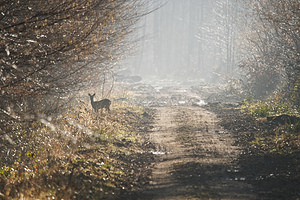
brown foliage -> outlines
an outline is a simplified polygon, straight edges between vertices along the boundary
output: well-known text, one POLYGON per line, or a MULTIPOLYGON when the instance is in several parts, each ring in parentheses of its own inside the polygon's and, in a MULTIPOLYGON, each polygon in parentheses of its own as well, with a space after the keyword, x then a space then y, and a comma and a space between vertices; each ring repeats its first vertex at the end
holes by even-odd
POLYGON ((11 101, 16 104, 21 102, 24 96, 46 94, 60 96, 74 90, 81 89, 92 81, 99 78, 103 73, 111 68, 119 58, 122 53, 130 46, 126 39, 127 35, 132 32, 134 24, 138 20, 145 10, 141 9, 144 3, 133 0, 128 1, 114 0, 70 0, 58 1, 54 0, 46 1, 39 0, 29 1, 22 1, 13 0, 0 2, 0 8, 1 12, 0 19, 0 58, 0 80, 1 98, 7 99, 0 104, 3 110, 11 101))
POLYGON ((249 81, 252 92, 258 96, 263 96, 268 94, 278 88, 286 94, 286 97, 291 97, 300 75, 300 59, 299 55, 300 49, 300 40, 299 36, 300 28, 300 19, 299 21, 300 12, 299 8, 300 4, 299 0, 283 1, 268 0, 266 1, 256 0, 247 2, 247 19, 249 20, 247 24, 248 28, 245 33, 247 40, 246 45, 248 57, 242 61, 241 65, 248 73, 249 81))

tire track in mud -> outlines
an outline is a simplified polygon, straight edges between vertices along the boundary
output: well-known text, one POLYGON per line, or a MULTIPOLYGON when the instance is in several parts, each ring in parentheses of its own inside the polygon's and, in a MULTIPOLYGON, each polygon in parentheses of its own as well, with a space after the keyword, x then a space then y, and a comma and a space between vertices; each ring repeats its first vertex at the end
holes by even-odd
POLYGON ((238 148, 232 145, 234 141, 233 136, 226 132, 217 124, 218 120, 214 114, 209 112, 202 107, 188 106, 172 106, 170 107, 157 107, 156 122, 155 127, 150 134, 150 141, 156 145, 158 159, 153 166, 151 179, 149 188, 144 193, 142 199, 153 199, 157 200, 170 199, 178 200, 185 199, 255 199, 255 197, 251 192, 251 186, 245 183, 243 177, 237 177, 238 167, 234 162, 240 152, 238 148))

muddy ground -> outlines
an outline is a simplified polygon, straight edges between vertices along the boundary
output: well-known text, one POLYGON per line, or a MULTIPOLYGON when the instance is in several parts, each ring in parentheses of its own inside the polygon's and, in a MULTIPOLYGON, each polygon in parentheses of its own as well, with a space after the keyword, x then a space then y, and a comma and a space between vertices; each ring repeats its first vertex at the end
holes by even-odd
MULTIPOLYGON (((153 199, 157 200, 168 199, 268 199, 300 199, 299 186, 299 154, 295 153, 288 156, 271 157, 258 155, 249 148, 249 141, 251 141, 251 134, 259 129, 251 119, 236 108, 240 99, 220 92, 219 88, 205 85, 197 86, 171 87, 154 87, 147 85, 138 85, 131 88, 137 95, 133 102, 139 105, 150 107, 155 112, 153 123, 145 135, 146 139, 152 146, 151 151, 155 161, 151 163, 151 175, 147 174, 148 183, 130 195, 129 199, 153 199)), ((264 124, 263 128, 270 128, 264 124)))

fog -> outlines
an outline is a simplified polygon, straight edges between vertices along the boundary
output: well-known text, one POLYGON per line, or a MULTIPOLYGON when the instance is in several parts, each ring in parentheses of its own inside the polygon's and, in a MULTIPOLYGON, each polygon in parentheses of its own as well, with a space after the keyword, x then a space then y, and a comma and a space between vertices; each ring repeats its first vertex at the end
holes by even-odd
POLYGON ((0 3, 0 161, 0 199, 221 199, 300 199, 299 163, 300 131, 300 0, 120 0, 67 0, 31 1, 9 0, 0 3))
POLYGON ((135 75, 140 75, 144 80, 151 79, 171 79, 186 82, 184 81, 209 82, 222 81, 222 74, 232 73, 236 67, 237 54, 235 49, 236 37, 234 33, 235 25, 233 11, 236 16, 237 14, 235 7, 236 2, 204 0, 171 0, 173 1, 161 2, 161 7, 142 18, 137 27, 135 37, 139 39, 136 50, 122 63, 122 69, 129 69, 135 75))

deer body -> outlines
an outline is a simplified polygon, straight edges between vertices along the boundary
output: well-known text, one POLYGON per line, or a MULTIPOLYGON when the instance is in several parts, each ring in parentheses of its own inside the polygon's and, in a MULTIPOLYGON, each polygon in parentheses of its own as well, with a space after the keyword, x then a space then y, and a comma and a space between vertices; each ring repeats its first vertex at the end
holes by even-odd
POLYGON ((94 101, 94 100, 95 92, 93 95, 89 94, 88 94, 90 98, 92 107, 97 113, 100 108, 102 113, 103 108, 105 108, 108 112, 110 111, 110 107, 109 109, 111 102, 109 99, 104 99, 100 101, 94 101))

